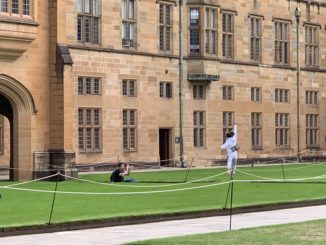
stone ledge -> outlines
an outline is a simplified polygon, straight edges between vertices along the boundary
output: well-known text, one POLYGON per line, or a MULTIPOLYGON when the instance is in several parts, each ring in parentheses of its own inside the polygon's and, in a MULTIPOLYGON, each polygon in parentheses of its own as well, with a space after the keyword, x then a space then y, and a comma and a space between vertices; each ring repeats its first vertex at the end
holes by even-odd
POLYGON ((35 22, 29 23, 22 22, 16 21, 4 21, 0 19, 0 59, 8 61, 12 61, 16 59, 21 56, 23 52, 27 50, 31 42, 36 39, 38 26, 35 22))

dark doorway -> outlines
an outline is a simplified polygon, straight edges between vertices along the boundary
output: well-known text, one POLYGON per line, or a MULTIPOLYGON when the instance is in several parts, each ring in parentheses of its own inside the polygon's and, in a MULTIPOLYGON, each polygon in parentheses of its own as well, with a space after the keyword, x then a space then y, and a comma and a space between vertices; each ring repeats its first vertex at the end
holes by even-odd
POLYGON ((159 147, 160 161, 160 165, 163 166, 169 166, 171 162, 170 163, 171 155, 171 129, 159 129, 159 147))
POLYGON ((5 97, 0 93, 0 116, 3 118, 0 118, 1 122, 1 129, 0 136, 1 150, 0 148, 1 159, 5 159, 7 160, 4 155, 5 154, 4 149, 8 147, 8 146, 4 141, 4 136, 5 130, 4 125, 5 118, 9 121, 10 127, 10 142, 9 151, 6 152, 10 152, 9 161, 2 162, 3 166, 0 166, 1 168, 1 172, 0 174, 2 179, 5 176, 9 176, 9 180, 13 180, 14 170, 13 172, 12 155, 13 146, 12 137, 13 132, 12 130, 13 112, 11 104, 7 98, 5 97))

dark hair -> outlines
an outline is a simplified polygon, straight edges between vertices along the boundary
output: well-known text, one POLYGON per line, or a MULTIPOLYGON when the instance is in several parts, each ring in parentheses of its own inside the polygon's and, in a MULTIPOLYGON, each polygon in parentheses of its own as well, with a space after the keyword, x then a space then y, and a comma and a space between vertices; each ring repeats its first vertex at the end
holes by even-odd
POLYGON ((230 138, 234 136, 234 132, 232 130, 230 133, 229 131, 226 135, 227 138, 230 138))
POLYGON ((123 164, 124 163, 120 162, 118 163, 118 167, 121 167, 123 164))

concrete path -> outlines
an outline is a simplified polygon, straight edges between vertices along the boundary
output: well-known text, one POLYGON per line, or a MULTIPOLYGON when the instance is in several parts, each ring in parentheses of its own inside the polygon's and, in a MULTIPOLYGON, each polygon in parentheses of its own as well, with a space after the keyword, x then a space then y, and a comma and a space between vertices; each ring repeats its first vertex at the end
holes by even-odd
MULTIPOLYGON (((82 245, 98 245, 121 244, 133 241, 174 236, 225 231, 229 230, 229 224, 230 220, 229 216, 218 216, 214 217, 193 219, 144 224, 93 229, 52 233, 0 238, 0 244, 9 245, 39 245, 43 244, 52 245, 71 245, 75 244, 82 245)), ((288 209, 253 213, 237 214, 232 217, 232 230, 238 229, 288 223, 322 219, 326 219, 326 205, 288 209)))

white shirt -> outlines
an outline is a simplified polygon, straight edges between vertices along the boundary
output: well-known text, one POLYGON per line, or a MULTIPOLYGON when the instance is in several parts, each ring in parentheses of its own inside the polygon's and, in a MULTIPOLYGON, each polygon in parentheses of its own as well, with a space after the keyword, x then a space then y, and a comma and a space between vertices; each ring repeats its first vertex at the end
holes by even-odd
POLYGON ((234 152, 230 149, 237 144, 237 125, 234 125, 234 130, 233 128, 234 135, 233 137, 227 138, 224 144, 222 146, 221 144, 221 149, 226 149, 228 154, 229 154, 234 152))

